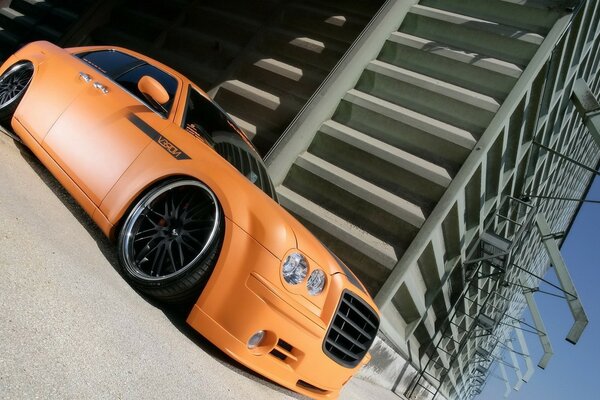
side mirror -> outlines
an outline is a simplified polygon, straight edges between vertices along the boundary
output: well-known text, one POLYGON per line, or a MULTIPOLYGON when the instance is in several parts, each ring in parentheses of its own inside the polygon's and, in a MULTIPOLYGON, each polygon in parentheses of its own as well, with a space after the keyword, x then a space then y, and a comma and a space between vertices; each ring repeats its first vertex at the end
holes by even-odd
POLYGON ((149 76, 145 75, 139 80, 138 84, 138 88, 144 96, 160 105, 166 104, 170 100, 169 95, 165 88, 155 79, 149 76))

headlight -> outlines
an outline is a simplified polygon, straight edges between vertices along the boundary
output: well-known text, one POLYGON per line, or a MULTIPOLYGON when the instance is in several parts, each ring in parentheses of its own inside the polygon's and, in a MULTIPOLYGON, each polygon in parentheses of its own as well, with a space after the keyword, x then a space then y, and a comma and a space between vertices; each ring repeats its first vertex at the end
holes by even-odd
POLYGON ((284 278, 287 283, 292 285, 296 285, 303 281, 307 274, 308 267, 308 263, 304 256, 298 253, 293 253, 289 255, 283 264, 282 269, 282 274, 284 278))
POLYGON ((310 275, 307 282, 307 288, 310 295, 315 296, 322 292, 325 285, 326 279, 325 273, 319 269, 315 269, 310 275))

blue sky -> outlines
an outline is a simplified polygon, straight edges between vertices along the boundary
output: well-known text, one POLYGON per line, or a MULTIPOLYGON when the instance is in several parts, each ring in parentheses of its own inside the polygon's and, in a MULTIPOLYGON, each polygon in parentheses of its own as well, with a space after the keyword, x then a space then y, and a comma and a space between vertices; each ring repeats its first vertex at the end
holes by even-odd
MULTIPOLYGON (((598 341, 600 337, 600 238, 598 231, 600 224, 600 204, 587 203, 582 206, 569 235, 563 245, 561 250, 590 321, 578 344, 574 346, 564 340, 572 324, 573 320, 565 300, 539 293, 534 295, 538 304, 552 343, 554 354, 547 368, 542 370, 536 366, 542 354, 538 338, 534 334, 524 333, 537 370, 529 382, 523 385, 519 392, 513 390, 507 399, 514 400, 589 400, 600 399, 600 345, 598 341)), ((506 384, 494 377, 490 377, 484 390, 477 400, 502 400, 506 384)), ((600 179, 596 179, 588 195, 588 199, 600 200, 600 179)), ((513 387, 517 380, 513 369, 506 367, 507 373, 513 387)), ((555 272, 550 269, 544 278, 556 283, 555 272)), ((526 321, 531 321, 527 311, 525 317, 526 321)), ((551 290, 541 285, 542 290, 551 290)), ((501 375, 496 367, 495 374, 501 375)), ((510 359, 507 353, 505 360, 510 359)), ((521 368, 524 372, 524 363, 521 368)))

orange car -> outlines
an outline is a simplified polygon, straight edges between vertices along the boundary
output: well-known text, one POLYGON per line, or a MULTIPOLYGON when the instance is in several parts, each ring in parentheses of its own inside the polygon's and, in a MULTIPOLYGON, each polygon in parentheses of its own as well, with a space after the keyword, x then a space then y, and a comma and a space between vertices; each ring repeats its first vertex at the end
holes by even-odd
POLYGON ((125 49, 110 47, 87 47, 62 49, 46 42, 34 42, 11 56, 0 69, 0 120, 11 125, 18 139, 27 146, 65 187, 108 237, 116 241, 123 274, 135 288, 153 297, 168 302, 196 301, 186 322, 229 355, 259 373, 295 391, 316 398, 332 398, 368 358, 367 353, 378 330, 379 314, 371 297, 350 270, 277 203, 275 191, 261 159, 237 125, 204 92, 179 73, 147 57, 125 49))

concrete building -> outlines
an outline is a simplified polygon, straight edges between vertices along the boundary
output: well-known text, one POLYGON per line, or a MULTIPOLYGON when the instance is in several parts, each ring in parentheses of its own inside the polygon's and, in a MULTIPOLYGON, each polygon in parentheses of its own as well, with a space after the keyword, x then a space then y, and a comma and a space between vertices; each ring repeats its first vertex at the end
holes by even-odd
POLYGON ((343 259, 368 287, 383 312, 380 339, 373 350, 373 362, 362 371, 362 376, 411 399, 431 398, 470 399, 478 395, 494 364, 514 366, 525 383, 535 367, 520 329, 522 312, 529 307, 545 355, 538 363, 543 369, 552 355, 550 340, 535 304, 534 292, 552 263, 575 320, 567 339, 575 344, 588 321, 560 254, 560 245, 599 166, 600 146, 599 6, 596 0, 435 0, 341 1, 228 0, 124 1, 14 0, 0 2, 0 42, 5 56, 25 41, 44 37, 63 45, 114 44, 132 48, 166 62, 197 81, 237 120, 265 156, 282 204, 343 259), (526 371, 520 372, 517 357, 525 357, 526 371))

